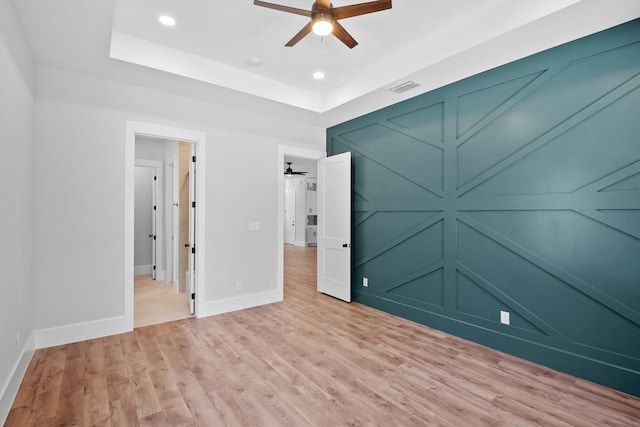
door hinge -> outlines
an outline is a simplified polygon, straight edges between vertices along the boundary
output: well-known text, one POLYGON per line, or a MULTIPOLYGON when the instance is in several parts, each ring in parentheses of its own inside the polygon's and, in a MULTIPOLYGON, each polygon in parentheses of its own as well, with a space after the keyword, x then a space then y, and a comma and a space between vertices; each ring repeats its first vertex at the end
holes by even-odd
POLYGON ((154 211, 157 210, 157 206, 154 205, 153 208, 154 211))
POLYGON ((195 300, 195 293, 192 293, 191 295, 191 299, 194 300, 195 300))
POLYGON ((196 249, 195 246, 191 248, 191 253, 194 254, 196 253, 196 249))
POLYGON ((192 203, 192 208, 195 208, 196 207, 196 203, 194 200, 192 203))
POLYGON ((154 264, 153 268, 154 272, 156 270, 156 266, 154 264))
POLYGON ((154 181, 157 181, 157 176, 154 176, 154 181))
POLYGON ((196 156, 192 156, 192 162, 194 162, 195 164, 196 160, 196 156))
POLYGON ((156 235, 154 235, 153 238, 153 240, 156 240, 156 235))

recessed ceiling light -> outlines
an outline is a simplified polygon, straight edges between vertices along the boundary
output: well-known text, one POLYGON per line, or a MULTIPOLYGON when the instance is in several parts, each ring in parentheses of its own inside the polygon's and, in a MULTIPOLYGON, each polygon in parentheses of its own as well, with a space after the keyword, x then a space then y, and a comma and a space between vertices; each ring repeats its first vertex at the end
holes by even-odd
POLYGON ((174 18, 170 16, 166 15, 163 15, 158 18, 159 22, 166 26, 170 26, 171 27, 176 25, 176 22, 174 18))
POLYGON ((319 71, 313 73, 313 77, 318 80, 320 80, 324 78, 326 73, 319 71))
POLYGON ((263 62, 260 58, 256 57, 252 57, 247 60, 247 62, 248 64, 253 67, 259 67, 263 65, 263 62))

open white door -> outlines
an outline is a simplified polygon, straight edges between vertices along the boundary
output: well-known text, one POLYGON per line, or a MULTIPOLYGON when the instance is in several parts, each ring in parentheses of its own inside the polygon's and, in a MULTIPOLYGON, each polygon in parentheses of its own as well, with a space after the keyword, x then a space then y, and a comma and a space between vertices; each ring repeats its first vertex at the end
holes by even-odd
POLYGON ((324 293, 348 302, 351 302, 351 152, 320 159, 318 163, 318 183, 317 187, 318 195, 317 255, 318 259, 317 272, 317 291, 324 293))
POLYGON ((197 172, 196 167, 196 145, 191 143, 191 158, 189 164, 189 234, 190 250, 188 258, 188 277, 187 290, 189 297, 189 310, 191 315, 195 314, 195 305, 196 279, 195 275, 196 267, 196 235, 195 231, 196 217, 196 176, 197 172))

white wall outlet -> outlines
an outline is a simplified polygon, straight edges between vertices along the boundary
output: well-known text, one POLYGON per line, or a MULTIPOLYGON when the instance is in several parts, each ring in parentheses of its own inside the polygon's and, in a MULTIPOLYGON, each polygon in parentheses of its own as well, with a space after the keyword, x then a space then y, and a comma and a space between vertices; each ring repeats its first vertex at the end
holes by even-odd
POLYGON ((241 290, 243 289, 243 285, 242 281, 238 280, 236 283, 236 288, 237 290, 241 290))
POLYGON ((510 312, 504 311, 500 311, 500 321, 501 323, 506 325, 510 325, 510 312))
POLYGON ((20 332, 17 332, 16 335, 16 349, 19 349, 20 347, 20 332))
POLYGON ((363 278, 362 284, 364 287, 368 287, 368 278, 364 277, 363 278))
POLYGON ((249 224, 248 229, 251 231, 255 231, 260 230, 260 223, 256 221, 251 221, 253 222, 249 222, 249 224))

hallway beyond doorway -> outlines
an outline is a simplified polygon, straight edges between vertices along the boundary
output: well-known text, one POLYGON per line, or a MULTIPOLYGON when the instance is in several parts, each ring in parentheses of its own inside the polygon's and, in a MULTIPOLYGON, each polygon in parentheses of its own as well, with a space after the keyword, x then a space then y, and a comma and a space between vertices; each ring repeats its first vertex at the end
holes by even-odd
POLYGON ((137 275, 134 280, 134 298, 135 302, 134 323, 134 328, 188 318, 192 317, 189 312, 189 308, 187 294, 184 292, 177 293, 175 289, 175 284, 153 280, 151 275, 137 275))

